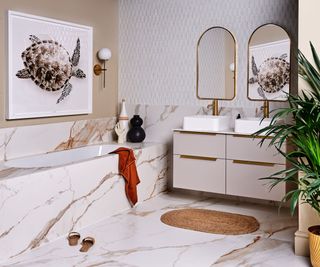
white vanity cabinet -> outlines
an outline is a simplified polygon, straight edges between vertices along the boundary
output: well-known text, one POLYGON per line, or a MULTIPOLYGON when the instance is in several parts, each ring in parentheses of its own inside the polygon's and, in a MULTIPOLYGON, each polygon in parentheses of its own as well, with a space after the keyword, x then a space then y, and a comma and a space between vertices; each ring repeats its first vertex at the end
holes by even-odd
POLYGON ((189 189, 210 192, 225 194, 225 142, 226 136, 224 135, 208 133, 188 132, 174 132, 174 163, 173 174, 174 172, 173 187, 180 188, 189 189))
POLYGON ((259 143, 262 140, 258 138, 254 139, 250 136, 244 135, 231 134, 226 136, 227 140, 226 153, 226 194, 270 200, 281 201, 286 192, 285 184, 281 184, 274 188, 270 192, 269 181, 265 180, 260 180, 258 178, 267 177, 285 168, 286 164, 284 157, 276 150, 274 146, 269 147, 269 143, 267 139, 261 147, 259 143))
POLYGON ((278 152, 274 146, 269 146, 270 142, 267 141, 271 139, 266 139, 262 145, 260 145, 262 138, 257 138, 253 139, 253 137, 249 135, 230 134, 226 135, 227 143, 226 149, 227 159, 234 159, 252 161, 257 162, 261 162, 281 164, 285 164, 286 162, 284 157, 278 152))
POLYGON ((215 133, 193 132, 178 130, 174 132, 174 151, 173 182, 173 187, 216 193, 271 200, 280 201, 286 192, 285 184, 281 184, 274 188, 270 192, 267 180, 258 180, 262 177, 267 177, 276 172, 286 168, 286 164, 285 160, 277 151, 274 147, 269 147, 266 140, 261 147, 258 143, 262 140, 258 138, 254 139, 248 135, 239 135, 231 133, 215 133))

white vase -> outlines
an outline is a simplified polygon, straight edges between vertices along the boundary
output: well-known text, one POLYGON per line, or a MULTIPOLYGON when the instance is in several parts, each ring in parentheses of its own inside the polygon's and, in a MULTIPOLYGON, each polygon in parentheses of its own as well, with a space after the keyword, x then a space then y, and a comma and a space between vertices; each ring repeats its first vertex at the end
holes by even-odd
POLYGON ((129 122, 128 115, 126 109, 125 99, 123 99, 121 104, 121 108, 119 116, 119 123, 120 123, 122 128, 126 129, 126 132, 128 132, 129 128, 129 122))

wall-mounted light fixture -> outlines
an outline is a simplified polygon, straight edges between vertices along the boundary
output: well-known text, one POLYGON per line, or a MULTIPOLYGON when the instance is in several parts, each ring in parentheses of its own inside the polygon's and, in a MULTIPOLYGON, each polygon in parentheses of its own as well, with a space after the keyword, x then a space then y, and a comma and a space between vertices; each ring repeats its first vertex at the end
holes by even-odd
POLYGON ((233 63, 232 62, 229 66, 230 71, 233 72, 235 71, 235 64, 233 63))
POLYGON ((111 50, 107 48, 103 48, 98 51, 97 56, 100 61, 103 61, 103 68, 100 64, 96 64, 94 67, 94 71, 95 75, 100 75, 103 71, 104 75, 104 89, 105 87, 105 72, 107 69, 105 67, 105 62, 109 60, 111 57, 111 50))
POLYGON ((235 66, 234 62, 229 65, 229 69, 232 73, 233 77, 234 80, 235 78, 235 66))

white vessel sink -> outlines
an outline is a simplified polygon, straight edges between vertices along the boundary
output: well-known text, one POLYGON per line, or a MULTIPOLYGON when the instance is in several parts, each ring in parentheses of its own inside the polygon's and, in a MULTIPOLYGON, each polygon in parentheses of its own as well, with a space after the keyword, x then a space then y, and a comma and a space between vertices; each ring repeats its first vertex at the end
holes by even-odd
POLYGON ((261 121, 263 119, 254 117, 247 117, 249 118, 236 119, 235 122, 235 132, 239 133, 248 134, 252 134, 260 130, 265 127, 270 125, 271 120, 270 118, 266 118, 261 121))
POLYGON ((223 116, 203 115, 197 115, 193 116, 188 116, 184 117, 183 124, 183 130, 202 131, 220 131, 230 129, 230 117, 228 116, 223 116))

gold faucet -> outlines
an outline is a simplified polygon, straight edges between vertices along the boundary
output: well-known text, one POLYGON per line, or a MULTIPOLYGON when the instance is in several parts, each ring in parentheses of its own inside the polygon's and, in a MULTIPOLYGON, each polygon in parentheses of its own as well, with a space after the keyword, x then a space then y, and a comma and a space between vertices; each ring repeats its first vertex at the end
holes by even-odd
POLYGON ((210 109, 208 108, 212 107, 212 115, 217 116, 219 115, 219 112, 218 99, 213 99, 213 100, 212 104, 208 105, 207 108, 210 109))
POLYGON ((263 110, 264 118, 269 118, 269 101, 268 100, 264 100, 263 110))

